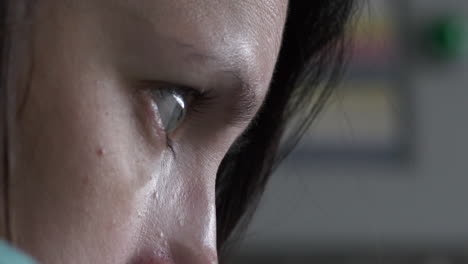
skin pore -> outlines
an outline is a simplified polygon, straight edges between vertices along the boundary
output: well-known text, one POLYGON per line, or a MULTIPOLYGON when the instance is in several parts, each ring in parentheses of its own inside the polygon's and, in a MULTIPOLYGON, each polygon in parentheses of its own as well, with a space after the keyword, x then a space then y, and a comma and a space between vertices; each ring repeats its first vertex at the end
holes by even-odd
POLYGON ((287 7, 287 0, 67 0, 42 0, 36 2, 27 23, 18 25, 12 37, 11 61, 8 85, 7 126, 9 171, 6 195, 1 188, 1 209, 5 203, 8 209, 0 211, 0 223, 10 231, 0 229, 0 235, 44 263, 216 263, 215 177, 219 164, 233 142, 246 128, 257 112, 267 92, 279 51, 287 7), (210 94, 209 99, 197 104, 197 96, 188 101, 186 116, 174 131, 167 134, 162 126, 151 90, 186 86, 197 92, 210 94))

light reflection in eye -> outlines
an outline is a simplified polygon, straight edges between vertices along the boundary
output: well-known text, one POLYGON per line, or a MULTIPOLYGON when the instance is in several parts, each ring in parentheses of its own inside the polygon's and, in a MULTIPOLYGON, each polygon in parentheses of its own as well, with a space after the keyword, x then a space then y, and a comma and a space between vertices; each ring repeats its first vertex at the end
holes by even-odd
POLYGON ((155 89, 151 91, 155 103, 158 109, 158 114, 164 129, 168 135, 169 134, 177 129, 179 125, 183 122, 187 112, 187 105, 185 101, 186 100, 184 92, 177 91, 177 89, 155 89))

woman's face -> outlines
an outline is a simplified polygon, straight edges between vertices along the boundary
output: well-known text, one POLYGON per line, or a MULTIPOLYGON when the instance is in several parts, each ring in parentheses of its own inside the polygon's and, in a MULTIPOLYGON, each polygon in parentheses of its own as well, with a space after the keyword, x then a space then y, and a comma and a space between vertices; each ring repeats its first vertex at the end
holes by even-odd
POLYGON ((9 170, 7 192, 0 195, 8 210, 0 212, 0 223, 8 221, 13 243, 44 263, 216 263, 215 177, 219 164, 233 142, 247 127, 265 97, 278 54, 287 6, 287 0, 79 0, 40 0, 30 11, 25 21, 15 23, 8 89, 9 170))

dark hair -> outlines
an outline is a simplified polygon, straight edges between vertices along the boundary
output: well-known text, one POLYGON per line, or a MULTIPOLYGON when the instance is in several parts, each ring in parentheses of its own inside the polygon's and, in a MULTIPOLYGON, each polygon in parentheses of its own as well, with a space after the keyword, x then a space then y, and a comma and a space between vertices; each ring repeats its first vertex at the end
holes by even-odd
POLYGON ((333 91, 332 87, 343 66, 345 40, 344 36, 346 23, 353 11, 354 0, 290 0, 281 49, 269 92, 261 109, 251 125, 232 147, 222 162, 217 174, 216 191, 218 250, 222 251, 238 238, 237 234, 245 229, 263 192, 268 179, 279 162, 291 151, 333 91))

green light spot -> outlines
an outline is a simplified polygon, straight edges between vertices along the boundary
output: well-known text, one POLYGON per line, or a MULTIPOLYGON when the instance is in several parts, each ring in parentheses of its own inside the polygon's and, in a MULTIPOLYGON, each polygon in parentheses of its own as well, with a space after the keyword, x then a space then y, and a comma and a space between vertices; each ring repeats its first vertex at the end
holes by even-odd
POLYGON ((454 18, 444 18, 434 23, 429 30, 431 46, 432 46, 434 51, 439 55, 445 57, 456 57, 461 55, 465 51, 466 47, 466 29, 464 24, 461 20, 454 18))

